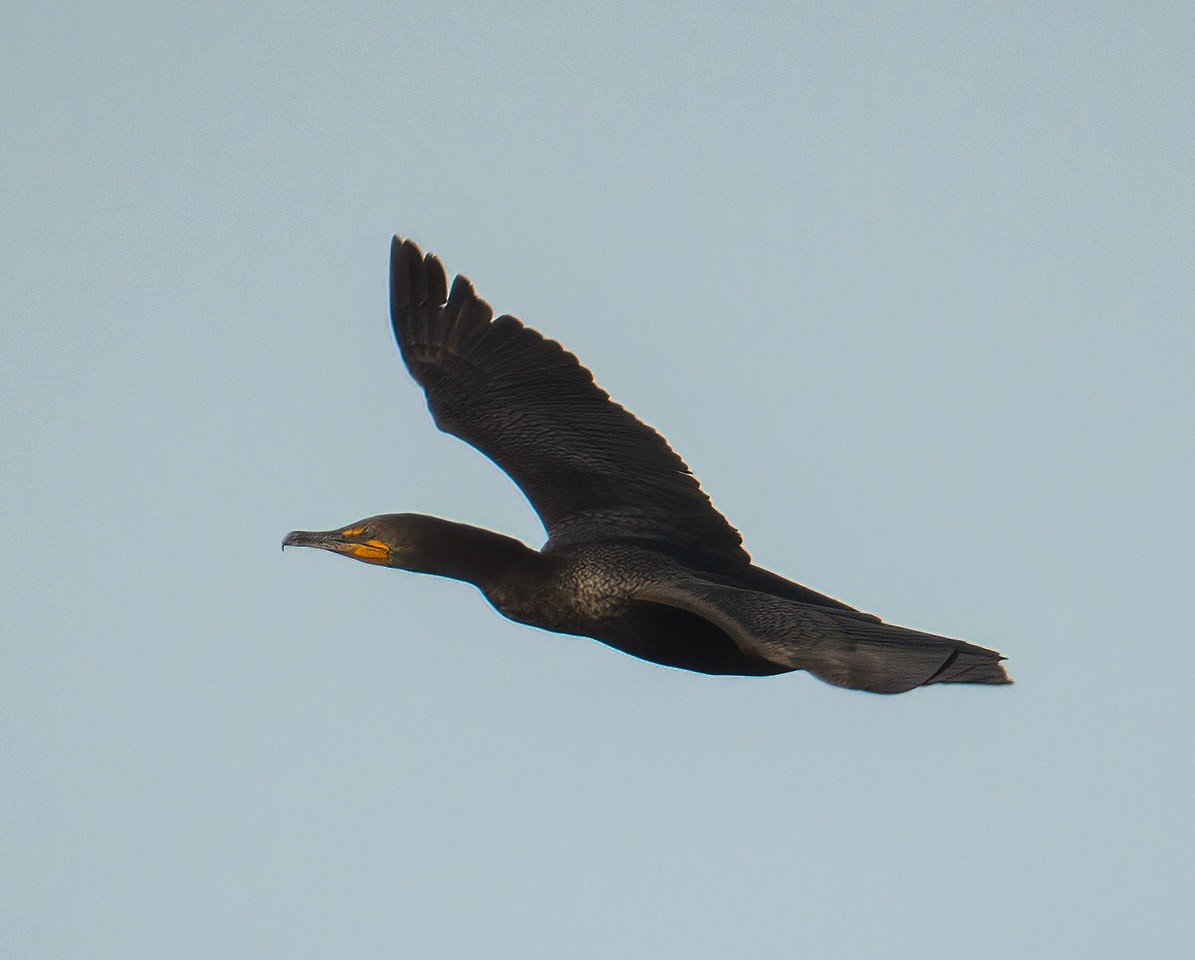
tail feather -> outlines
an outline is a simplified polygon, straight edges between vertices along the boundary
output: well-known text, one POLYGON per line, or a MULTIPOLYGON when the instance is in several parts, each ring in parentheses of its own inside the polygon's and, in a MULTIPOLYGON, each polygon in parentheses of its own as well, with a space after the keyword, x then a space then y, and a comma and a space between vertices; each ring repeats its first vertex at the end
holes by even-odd
POLYGON ((800 666, 821 679, 835 685, 881 693, 899 693, 921 686, 940 683, 1009 684, 1013 682, 1002 664, 1004 657, 995 651, 950 638, 913 631, 894 625, 840 620, 836 635, 799 652, 800 666))
POLYGON ((1006 658, 991 651, 985 650, 978 652, 956 650, 948 659, 934 676, 925 681, 926 685, 936 683, 1011 684, 1013 682, 1002 662, 1006 658))

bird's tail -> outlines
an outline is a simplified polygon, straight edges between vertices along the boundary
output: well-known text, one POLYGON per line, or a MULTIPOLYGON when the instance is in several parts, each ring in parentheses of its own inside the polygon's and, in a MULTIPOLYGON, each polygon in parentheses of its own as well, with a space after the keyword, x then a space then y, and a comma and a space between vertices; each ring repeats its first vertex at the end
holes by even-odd
POLYGON ((958 640, 911 630, 890 624, 846 620, 841 633, 801 652, 802 667, 821 679, 835 685, 884 693, 898 693, 920 686, 941 683, 1008 684, 1013 682, 1002 664, 1004 657, 997 652, 958 640))
POLYGON ((1012 682, 1001 663, 1004 658, 1000 653, 962 641, 885 623, 870 614, 801 602, 693 577, 645 583, 636 589, 635 599, 686 609, 720 627, 742 651, 762 660, 793 670, 806 670, 823 681, 842 687, 880 693, 898 693, 934 683, 1008 684, 1012 682))

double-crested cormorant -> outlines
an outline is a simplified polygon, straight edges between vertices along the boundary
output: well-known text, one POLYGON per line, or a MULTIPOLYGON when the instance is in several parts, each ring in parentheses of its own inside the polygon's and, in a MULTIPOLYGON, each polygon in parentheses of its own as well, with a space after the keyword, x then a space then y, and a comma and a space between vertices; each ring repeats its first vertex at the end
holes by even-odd
POLYGON ((510 315, 496 318, 465 276, 456 276, 449 294, 441 260, 395 236, 391 249, 391 321, 403 359, 425 394, 436 426, 474 446, 510 475, 532 503, 549 535, 541 551, 492 531, 420 514, 377 515, 329 532, 290 532, 282 544, 316 547, 375 564, 468 581, 478 587, 495 609, 511 620, 561 633, 588 636, 647 661, 709 674, 770 675, 803 669, 836 686, 893 694, 933 683, 1009 684, 1000 653, 964 642, 898 627, 752 564, 737 531, 716 510, 684 463, 660 435, 610 399, 573 355, 510 315))

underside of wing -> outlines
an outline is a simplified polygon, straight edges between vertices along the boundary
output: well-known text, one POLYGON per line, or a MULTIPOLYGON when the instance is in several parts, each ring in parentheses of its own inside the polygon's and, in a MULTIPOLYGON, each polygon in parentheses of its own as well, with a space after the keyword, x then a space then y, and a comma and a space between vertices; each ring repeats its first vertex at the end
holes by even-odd
POLYGON ((901 693, 919 686, 940 683, 1008 684, 1012 682, 1001 663, 1004 658, 995 651, 957 640, 883 623, 864 614, 799 603, 765 594, 690 578, 670 582, 650 584, 636 591, 636 600, 677 607, 702 616, 722 629, 747 654, 792 669, 804 669, 831 685, 880 693, 901 693))
POLYGON ((511 316, 494 317, 491 306, 477 296, 469 280, 458 275, 449 293, 442 263, 410 241, 395 237, 391 253, 391 306, 393 329, 406 365, 424 391, 437 427, 468 442, 499 465, 525 493, 550 534, 549 547, 597 540, 643 542, 714 569, 742 566, 750 562, 737 531, 717 512, 684 463, 661 436, 611 400, 574 356, 511 316))

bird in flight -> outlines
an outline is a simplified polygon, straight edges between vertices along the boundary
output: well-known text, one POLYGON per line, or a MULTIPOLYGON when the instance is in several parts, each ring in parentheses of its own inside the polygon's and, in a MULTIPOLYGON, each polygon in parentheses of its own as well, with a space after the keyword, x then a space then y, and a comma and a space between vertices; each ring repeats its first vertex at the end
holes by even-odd
POLYGON ((497 611, 513 621, 560 633, 589 637, 646 661, 708 674, 762 676, 802 670, 839 687, 893 694, 936 683, 1010 684, 999 653, 967 642, 895 626, 753 564, 738 531, 718 512, 679 456, 659 434, 609 398, 575 356, 509 314, 497 318, 466 277, 457 275, 449 291, 443 263, 411 241, 395 236, 390 251, 391 322, 404 363, 423 390, 436 426, 474 446, 507 473, 525 494, 546 528, 548 539, 539 551, 497 532, 426 515, 406 513, 373 516, 327 532, 291 531, 282 545, 320 548, 365 562, 474 583, 497 611))

